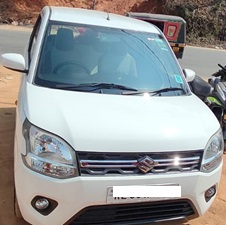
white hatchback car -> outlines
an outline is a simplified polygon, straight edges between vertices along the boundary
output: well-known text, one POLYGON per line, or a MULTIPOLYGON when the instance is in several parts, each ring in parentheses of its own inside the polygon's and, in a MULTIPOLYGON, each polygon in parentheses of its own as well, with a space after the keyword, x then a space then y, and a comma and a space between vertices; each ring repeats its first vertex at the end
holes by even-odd
POLYGON ((148 224, 152 222, 186 218, 190 219, 201 215, 208 210, 216 195, 221 174, 223 146, 222 134, 219 123, 208 107, 191 92, 187 82, 195 76, 188 69, 183 73, 167 41, 160 30, 149 23, 110 13, 83 9, 56 7, 45 7, 41 12, 30 38, 25 56, 11 53, 2 55, 2 63, 6 67, 23 73, 18 99, 15 136, 15 175, 16 211, 20 210, 24 219, 34 225, 60 225, 64 224, 83 225, 93 225, 148 224), (119 194, 115 194, 115 190, 119 190, 119 194))

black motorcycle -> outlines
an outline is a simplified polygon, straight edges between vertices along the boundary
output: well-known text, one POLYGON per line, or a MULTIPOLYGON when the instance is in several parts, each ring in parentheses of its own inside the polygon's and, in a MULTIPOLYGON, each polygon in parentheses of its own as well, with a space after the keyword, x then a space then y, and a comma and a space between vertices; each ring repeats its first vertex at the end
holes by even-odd
POLYGON ((212 73, 212 77, 208 80, 208 82, 213 88, 213 90, 210 95, 210 96, 207 97, 207 100, 210 107, 214 113, 217 117, 221 125, 223 131, 224 139, 225 141, 226 139, 226 66, 223 67, 222 65, 218 64, 218 65, 221 69, 213 74, 212 73))
POLYGON ((226 143, 226 66, 223 67, 222 65, 218 64, 218 65, 221 69, 213 74, 212 75, 210 79, 209 77, 208 82, 207 82, 198 76, 195 77, 195 78, 190 84, 191 89, 193 92, 195 94, 206 103, 215 115, 217 118, 222 128, 224 139, 226 143))

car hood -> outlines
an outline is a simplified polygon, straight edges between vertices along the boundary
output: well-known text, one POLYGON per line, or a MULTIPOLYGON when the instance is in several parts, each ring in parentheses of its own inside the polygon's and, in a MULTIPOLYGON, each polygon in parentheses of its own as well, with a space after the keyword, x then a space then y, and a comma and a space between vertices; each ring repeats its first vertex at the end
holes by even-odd
POLYGON ((40 87, 27 83, 23 103, 24 112, 29 121, 33 124, 64 139, 67 142, 76 150, 80 151, 129 152, 138 152, 188 150, 194 150, 203 149, 206 145, 209 139, 219 128, 219 124, 215 117, 205 104, 194 95, 187 96, 161 97, 130 96, 66 91, 40 87))

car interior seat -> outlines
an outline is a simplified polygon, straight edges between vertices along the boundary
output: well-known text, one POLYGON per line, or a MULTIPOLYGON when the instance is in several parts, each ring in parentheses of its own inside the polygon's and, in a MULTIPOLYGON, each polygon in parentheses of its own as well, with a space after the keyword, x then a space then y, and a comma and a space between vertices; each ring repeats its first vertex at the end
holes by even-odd
POLYGON ((75 58, 75 52, 73 51, 74 47, 74 42, 73 31, 69 29, 65 28, 59 28, 56 34, 52 34, 48 36, 43 50, 44 50, 43 56, 41 59, 41 66, 40 70, 42 74, 48 74, 53 73, 54 69, 60 64, 64 62, 69 62, 70 60, 75 58))
POLYGON ((55 44, 52 49, 51 52, 51 60, 52 70, 54 71, 61 65, 65 63, 65 64, 71 62, 72 60, 76 60, 76 53, 74 50, 75 41, 74 40, 73 32, 71 29, 63 28, 59 28, 56 35, 55 40, 55 44))
POLYGON ((98 44, 98 40, 97 35, 94 31, 86 29, 83 33, 76 37, 75 48, 77 52, 78 52, 80 56, 80 60, 85 64, 91 75, 92 74, 93 74, 97 65, 99 59, 102 54, 102 53, 97 50, 96 47, 98 44))
POLYGON ((98 73, 107 75, 109 74, 115 76, 119 76, 118 78, 125 76, 130 76, 135 77, 137 76, 137 72, 136 63, 134 59, 129 53, 126 48, 125 43, 117 42, 109 44, 108 48, 105 54, 102 55, 99 60, 98 69, 98 73))

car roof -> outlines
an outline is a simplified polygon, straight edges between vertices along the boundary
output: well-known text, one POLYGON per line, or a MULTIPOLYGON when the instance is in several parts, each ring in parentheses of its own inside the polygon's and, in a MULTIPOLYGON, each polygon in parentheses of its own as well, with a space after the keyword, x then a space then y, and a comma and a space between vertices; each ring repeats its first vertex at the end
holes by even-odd
POLYGON ((155 33, 160 33, 158 29, 153 25, 149 23, 139 20, 120 15, 110 13, 101 11, 77 8, 61 7, 53 6, 47 6, 42 9, 42 14, 49 14, 49 20, 54 21, 58 21, 83 24, 100 26, 113 28, 126 29, 140 31, 155 33))

